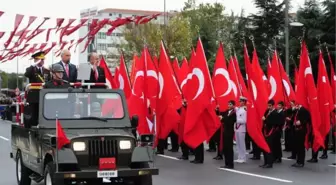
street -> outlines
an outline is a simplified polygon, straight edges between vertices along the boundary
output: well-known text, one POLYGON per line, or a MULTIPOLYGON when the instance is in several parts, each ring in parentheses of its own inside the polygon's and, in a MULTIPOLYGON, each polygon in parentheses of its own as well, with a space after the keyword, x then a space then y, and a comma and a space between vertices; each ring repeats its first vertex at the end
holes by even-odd
MULTIPOLYGON (((160 175, 154 177, 154 185, 170 185, 174 184, 181 185, 243 185, 247 184, 250 185, 282 185, 286 184, 301 185, 335 185, 335 175, 336 167, 330 166, 335 160, 335 154, 329 154, 329 158, 326 160, 321 160, 316 164, 306 163, 305 167, 301 169, 291 167, 294 161, 286 159, 283 160, 282 164, 274 164, 273 169, 264 169, 257 167, 264 161, 253 161, 249 160, 246 164, 235 164, 235 170, 221 169, 218 167, 223 165, 224 161, 216 161, 212 159, 216 153, 211 153, 205 152, 205 160, 204 164, 192 164, 187 161, 180 161, 176 158, 181 153, 172 153, 166 152, 165 155, 156 157, 155 165, 160 169, 160 175)), ((0 185, 15 185, 17 184, 15 176, 15 163, 9 156, 11 148, 10 143, 10 122, 0 120, 0 172, 1 176, 0 181, 0 185)), ((306 159, 310 158, 311 153, 309 150, 306 159)), ((284 158, 290 154, 284 152, 284 158)))

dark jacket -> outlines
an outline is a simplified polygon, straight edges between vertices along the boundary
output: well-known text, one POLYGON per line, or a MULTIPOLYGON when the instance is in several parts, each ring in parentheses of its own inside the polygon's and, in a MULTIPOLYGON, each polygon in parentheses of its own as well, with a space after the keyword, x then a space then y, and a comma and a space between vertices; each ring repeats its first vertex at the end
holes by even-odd
POLYGON ((65 66, 64 65, 63 67, 63 62, 61 61, 57 63, 61 65, 62 65, 62 66, 64 69, 63 76, 63 80, 68 81, 70 83, 77 82, 77 70, 76 66, 70 63, 68 64, 69 66, 69 76, 67 75, 65 66))
POLYGON ((232 139, 234 134, 234 124, 235 124, 237 119, 235 110, 233 109, 229 114, 229 110, 223 111, 225 112, 220 112, 220 115, 224 118, 221 121, 224 127, 224 137, 232 139))
MULTIPOLYGON (((94 69, 91 69, 90 80, 86 80, 83 82, 88 83, 106 83, 106 79, 104 70, 101 67, 97 66, 98 75, 98 79, 96 79, 95 74, 93 70, 94 69)), ((105 88, 105 86, 98 86, 96 87, 92 86, 89 88, 105 88)), ((84 88, 86 88, 85 86, 84 88)))
POLYGON ((278 117, 277 109, 276 111, 274 108, 274 110, 270 112, 270 111, 271 110, 267 109, 264 114, 265 120, 263 121, 264 125, 263 128, 265 136, 266 135, 272 134, 275 130, 275 129, 279 127, 279 122, 277 121, 278 117))

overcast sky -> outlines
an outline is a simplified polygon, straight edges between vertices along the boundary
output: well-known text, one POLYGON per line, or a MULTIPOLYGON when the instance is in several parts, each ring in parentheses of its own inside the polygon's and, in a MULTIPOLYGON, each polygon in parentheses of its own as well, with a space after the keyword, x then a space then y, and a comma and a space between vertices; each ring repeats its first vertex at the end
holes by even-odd
MULTIPOLYGON (((37 16, 41 18, 46 17, 51 17, 51 19, 62 18, 79 18, 80 10, 98 6, 98 9, 111 8, 132 9, 164 11, 164 0, 85 0, 59 0, 55 1, 47 0, 9 0, 1 3, 0 11, 4 11, 5 13, 0 19, 0 31, 8 31, 13 30, 15 15, 18 14, 37 16)), ((225 7, 228 14, 231 10, 237 14, 244 8, 246 13, 253 13, 257 10, 254 7, 252 0, 196 0, 197 3, 207 2, 212 3, 217 2, 222 3, 225 7)), ((167 6, 167 10, 181 10, 184 4, 185 0, 167 0, 166 4, 167 6)), ((16 72, 17 65, 16 64, 16 58, 12 61, 9 61, 0 65, 0 69, 7 72, 16 72)), ((22 72, 30 65, 29 57, 19 59, 19 71, 22 72)), ((294 11, 305 2, 303 0, 291 0, 292 11, 294 11)), ((44 34, 28 43, 40 43, 44 42, 45 34, 44 34)), ((73 53, 72 63, 77 64, 78 53, 73 53)), ((2 45, 7 39, 9 35, 5 35, 0 41, 0 47, 2 50, 2 45)), ((46 24, 45 27, 55 27, 55 21, 49 20, 50 24, 46 24)), ((51 64, 53 56, 50 53, 47 57, 47 63, 51 64)), ((64 40, 78 39, 77 33, 70 37, 68 37, 64 40)), ((28 17, 22 21, 20 28, 25 27, 28 17)), ((35 24, 30 27, 35 28, 39 24, 42 19, 37 19, 35 24)), ((49 42, 57 41, 56 35, 53 35, 49 42)), ((55 57, 54 60, 58 61, 60 59, 55 57)))

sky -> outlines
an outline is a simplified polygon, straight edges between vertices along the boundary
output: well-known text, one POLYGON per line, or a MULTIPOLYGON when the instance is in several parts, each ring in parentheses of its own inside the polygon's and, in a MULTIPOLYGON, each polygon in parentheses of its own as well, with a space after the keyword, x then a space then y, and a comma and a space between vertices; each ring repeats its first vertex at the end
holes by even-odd
MULTIPOLYGON (((15 14, 21 14, 26 16, 22 22, 19 30, 27 25, 28 16, 35 16, 39 17, 30 28, 36 28, 43 18, 44 17, 50 17, 51 19, 43 28, 55 27, 55 18, 75 18, 79 19, 80 10, 96 7, 100 10, 106 8, 134 9, 139 10, 143 10, 164 11, 164 0, 121 0, 123 1, 115 0, 59 0, 55 1, 47 0, 8 0, 1 4, 0 11, 4 11, 5 13, 0 19, 0 31, 12 31, 14 27, 15 14)), ((252 0, 196 0, 196 3, 213 3, 217 2, 223 4, 226 10, 224 11, 227 13, 233 12, 239 14, 242 8, 244 8, 246 14, 252 13, 256 12, 252 0)), ((22 73, 32 62, 29 57, 21 58, 3 63, 0 63, 0 70, 8 72, 16 72, 18 67, 19 72, 22 73)), ((173 10, 181 10, 186 0, 166 0, 166 7, 168 11, 173 10)), ((304 0, 291 0, 291 11, 295 11, 304 4, 304 0)), ((40 35, 29 42, 30 43, 43 43, 45 40, 45 33, 40 35)), ((50 53, 47 56, 46 63, 50 64, 54 61, 59 61, 60 59, 50 53)), ((78 62, 78 50, 77 53, 72 53, 72 63, 77 64, 78 62)), ((3 49, 3 45, 9 36, 5 34, 5 35, 0 41, 0 49, 3 49)), ((78 34, 74 33, 73 35, 65 38, 64 40, 69 41, 73 39, 78 39, 78 34)), ((48 42, 57 41, 57 35, 53 34, 48 42)))

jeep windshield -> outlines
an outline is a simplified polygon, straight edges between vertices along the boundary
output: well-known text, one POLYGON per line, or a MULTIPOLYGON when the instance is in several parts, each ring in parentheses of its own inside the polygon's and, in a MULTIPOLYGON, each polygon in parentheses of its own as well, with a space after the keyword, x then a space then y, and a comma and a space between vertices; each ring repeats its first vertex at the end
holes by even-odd
POLYGON ((47 120, 59 118, 57 119, 74 120, 89 120, 106 121, 110 119, 120 119, 124 118, 124 109, 121 97, 118 93, 109 92, 105 93, 79 92, 81 93, 75 92, 71 93, 67 92, 61 92, 53 93, 55 92, 50 92, 45 94, 44 98, 43 109, 43 115, 47 120))

